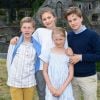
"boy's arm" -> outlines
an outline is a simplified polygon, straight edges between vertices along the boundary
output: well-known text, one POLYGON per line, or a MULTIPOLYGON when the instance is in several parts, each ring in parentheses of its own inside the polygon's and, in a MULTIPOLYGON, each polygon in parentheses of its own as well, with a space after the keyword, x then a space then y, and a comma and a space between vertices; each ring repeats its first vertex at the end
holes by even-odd
POLYGON ((93 62, 100 61, 100 36, 98 34, 94 32, 94 33, 91 38, 90 42, 91 48, 91 53, 82 54, 82 61, 86 61, 93 62))
POLYGON ((12 57, 15 46, 15 45, 10 44, 8 48, 7 59, 7 68, 8 72, 11 65, 12 57))
POLYGON ((58 92, 57 95, 58 96, 60 96, 64 91, 69 84, 73 78, 74 68, 73 64, 69 63, 69 74, 67 78, 63 84, 57 92, 58 92))
POLYGON ((96 34, 98 33, 94 33, 93 35, 92 33, 91 40, 89 42, 90 48, 89 46, 90 50, 89 52, 87 51, 86 53, 82 54, 73 54, 75 55, 71 57, 71 61, 73 61, 71 63, 75 64, 80 61, 89 62, 95 62, 100 61, 100 36, 98 35, 96 34), (91 51, 91 52, 90 53, 90 51, 91 51))

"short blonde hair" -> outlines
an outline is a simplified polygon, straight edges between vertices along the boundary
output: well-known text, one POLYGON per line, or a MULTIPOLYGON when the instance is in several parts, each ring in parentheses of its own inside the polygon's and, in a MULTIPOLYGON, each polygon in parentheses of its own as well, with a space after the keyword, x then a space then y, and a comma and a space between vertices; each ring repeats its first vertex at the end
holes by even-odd
POLYGON ((32 23, 32 25, 35 29, 35 22, 32 17, 25 17, 21 19, 20 23, 20 27, 22 27, 23 23, 32 23))
POLYGON ((66 38, 66 30, 64 28, 60 27, 55 27, 57 28, 53 29, 52 33, 52 37, 53 39, 53 35, 56 34, 60 34, 61 36, 66 38))
POLYGON ((68 16, 72 14, 76 14, 77 16, 82 17, 82 13, 80 9, 78 7, 72 6, 74 7, 69 7, 69 8, 65 10, 64 15, 64 16, 66 20, 68 16))

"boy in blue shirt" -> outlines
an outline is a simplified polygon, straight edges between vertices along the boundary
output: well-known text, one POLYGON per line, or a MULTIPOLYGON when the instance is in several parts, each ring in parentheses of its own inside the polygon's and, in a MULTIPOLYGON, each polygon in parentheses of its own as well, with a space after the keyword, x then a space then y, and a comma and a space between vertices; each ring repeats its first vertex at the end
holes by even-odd
POLYGON ((73 31, 68 33, 68 43, 69 45, 72 49, 75 55, 71 56, 70 61, 71 63, 75 64, 74 69, 74 78, 72 82, 74 92, 75 100, 81 100, 81 93, 80 95, 81 91, 84 97, 84 100, 97 100, 97 83, 96 66, 96 61, 100 61, 100 38, 97 33, 91 30, 86 28, 87 27, 82 24, 83 19, 81 10, 77 7, 71 7, 65 11, 65 18, 68 22, 69 26, 71 27, 73 31))
POLYGON ((14 45, 10 44, 9 47, 7 57, 7 62, 8 76, 7 85, 10 86, 10 91, 12 100, 33 100, 34 92, 36 84, 35 75, 35 65, 37 62, 38 61, 39 63, 38 57, 40 53, 41 49, 41 47, 39 43, 32 37, 32 33, 34 32, 35 28, 35 24, 34 20, 30 17, 24 17, 20 22, 20 29, 22 33, 22 40, 18 40, 18 42, 14 45))

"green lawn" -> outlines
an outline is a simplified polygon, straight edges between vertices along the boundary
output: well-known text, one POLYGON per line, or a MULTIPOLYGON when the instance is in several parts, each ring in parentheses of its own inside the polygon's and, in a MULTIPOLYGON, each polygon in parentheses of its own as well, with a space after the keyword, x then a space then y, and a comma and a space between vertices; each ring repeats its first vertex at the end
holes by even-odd
MULTIPOLYGON (((5 60, 1 60, 0 58, 0 100, 11 100, 9 90, 9 88, 6 84, 7 79, 7 75, 6 66, 5 67, 6 61, 5 60)), ((98 100, 100 100, 100 80, 98 80, 98 100)), ((32 100, 38 100, 37 97, 38 99, 37 95, 37 91, 35 94, 35 98, 32 100)), ((100 64, 99 62, 98 66, 100 64)), ((99 69, 100 69, 100 68, 99 67, 99 69)))

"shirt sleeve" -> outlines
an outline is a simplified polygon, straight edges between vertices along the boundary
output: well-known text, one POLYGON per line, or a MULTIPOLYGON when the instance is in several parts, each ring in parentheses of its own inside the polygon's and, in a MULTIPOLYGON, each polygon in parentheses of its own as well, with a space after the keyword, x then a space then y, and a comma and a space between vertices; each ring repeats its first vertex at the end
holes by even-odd
POLYGON ((50 62, 49 61, 50 55, 50 50, 45 50, 39 55, 41 56, 39 56, 42 61, 46 63, 50 62))
POLYGON ((91 40, 90 41, 91 47, 92 51, 91 49, 92 52, 90 53, 82 54, 82 61, 94 62, 98 61, 99 63, 100 59, 100 36, 96 33, 95 32, 92 36, 91 40))
POLYGON ((9 69, 11 65, 12 57, 15 45, 10 44, 8 48, 7 59, 7 69, 9 72, 9 69))
POLYGON ((36 29, 34 33, 32 35, 34 39, 38 42, 39 42, 39 39, 38 32, 39 34, 38 30, 40 29, 36 29))

